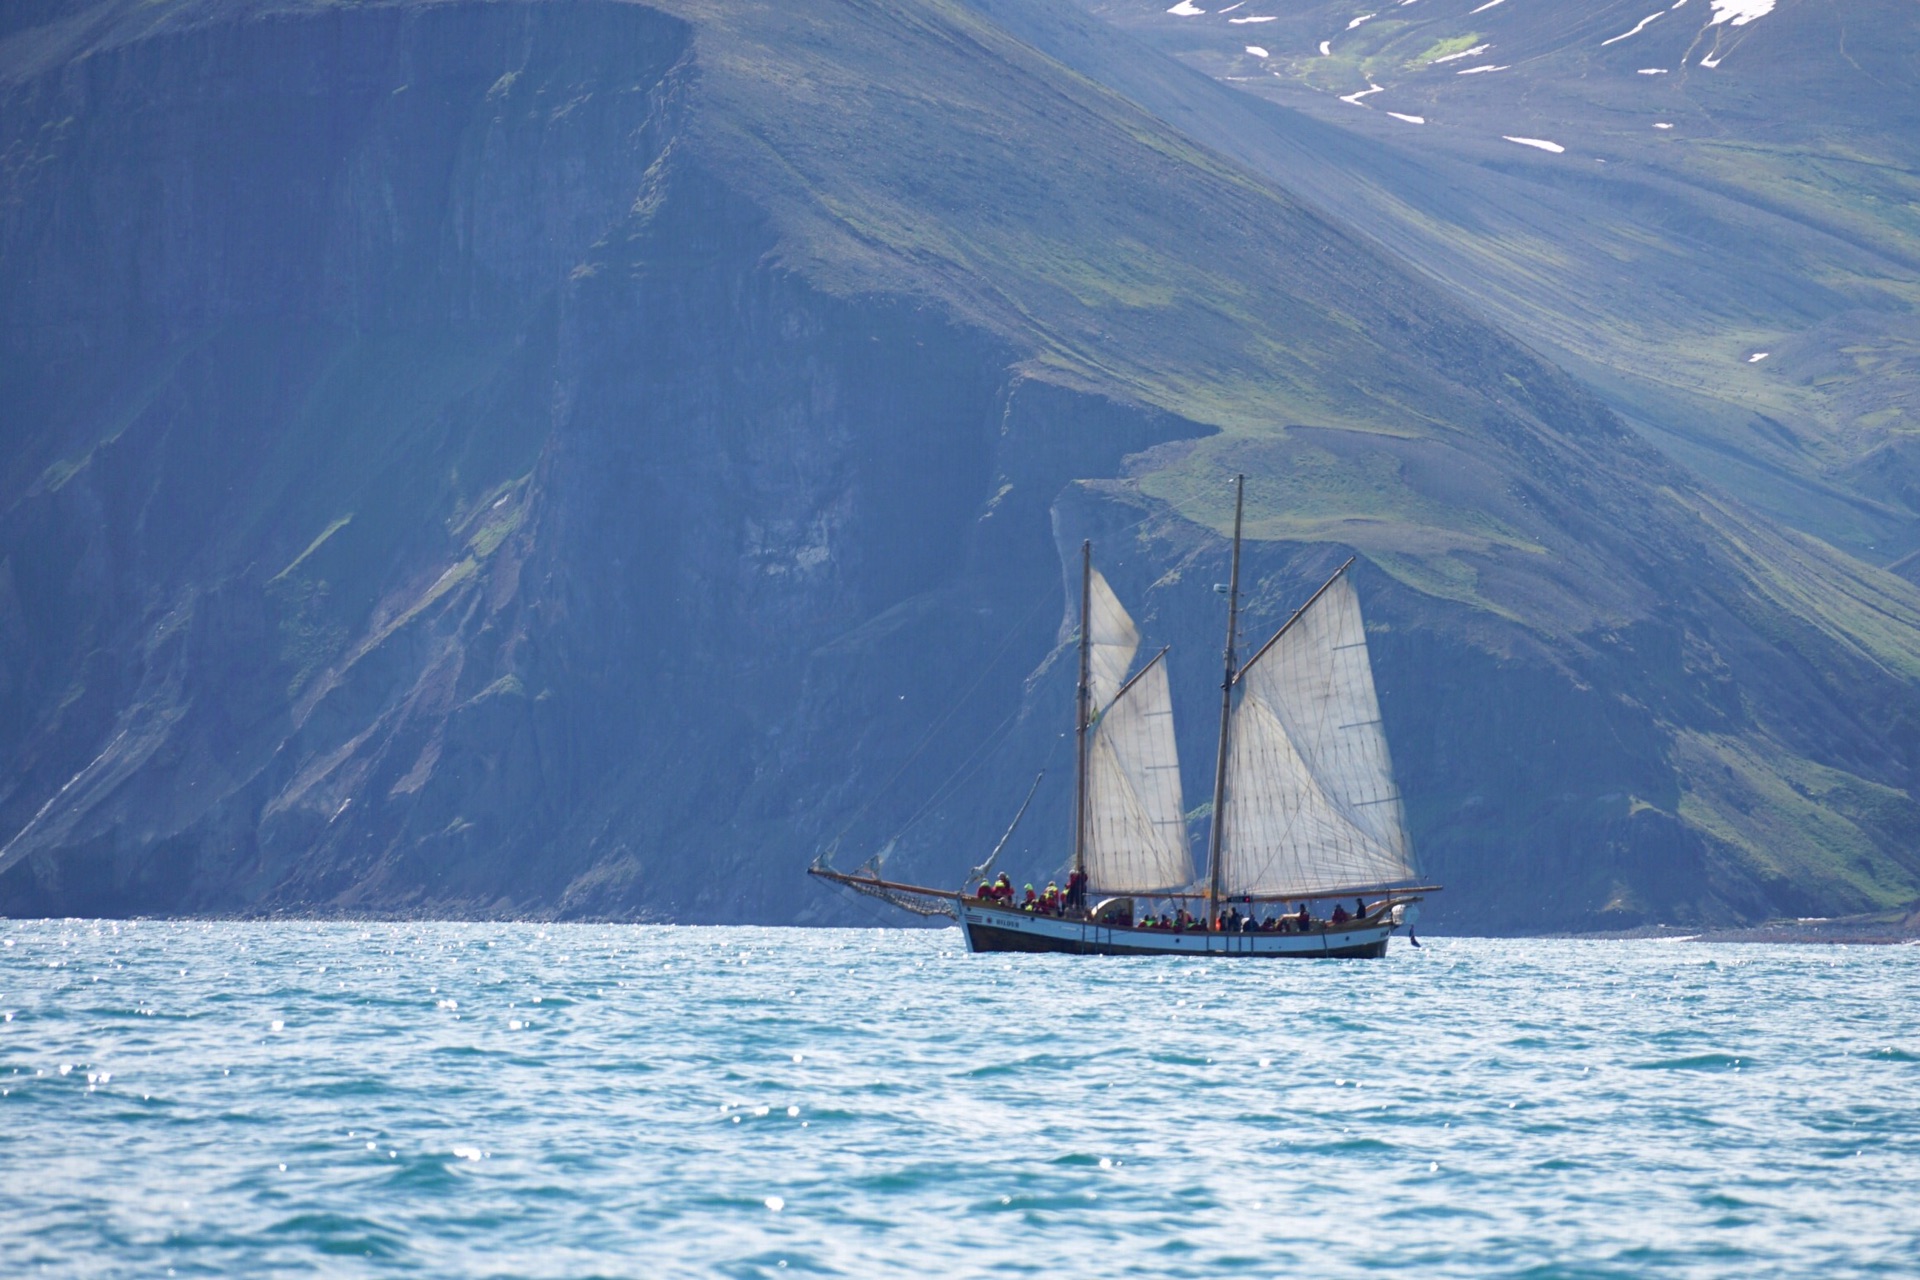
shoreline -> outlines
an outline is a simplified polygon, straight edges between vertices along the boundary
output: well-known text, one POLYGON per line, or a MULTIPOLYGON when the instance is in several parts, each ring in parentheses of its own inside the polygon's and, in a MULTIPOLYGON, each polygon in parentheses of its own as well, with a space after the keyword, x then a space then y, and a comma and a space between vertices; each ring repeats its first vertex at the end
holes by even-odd
POLYGON ((1747 925, 1726 925, 1692 928, 1670 925, 1650 925, 1628 930, 1571 934, 1562 936, 1596 940, 1652 939, 1714 944, 1862 945, 1895 945, 1920 943, 1920 903, 1903 908, 1845 916, 1784 918, 1747 925))

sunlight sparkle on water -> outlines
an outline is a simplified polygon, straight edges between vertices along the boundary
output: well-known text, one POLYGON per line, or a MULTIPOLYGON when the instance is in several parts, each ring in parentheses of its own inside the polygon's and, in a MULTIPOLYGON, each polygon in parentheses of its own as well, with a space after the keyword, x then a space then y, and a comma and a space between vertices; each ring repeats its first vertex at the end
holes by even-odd
POLYGON ((1165 1277, 1584 1274, 1727 1276, 1867 1273, 1911 1252, 1910 1188, 1920 1177, 1920 948, 1819 949, 1436 938, 1378 961, 1277 964, 967 956, 951 932, 664 929, 620 926, 223 924, 0 922, 0 987, 15 1020, 0 1025, 10 1202, 0 1232, 11 1272, 122 1274, 854 1274, 986 1274, 1073 1274, 1126 1239, 1165 1277), (544 1013, 532 1035, 471 1035, 516 1020, 537 1002, 544 1013))

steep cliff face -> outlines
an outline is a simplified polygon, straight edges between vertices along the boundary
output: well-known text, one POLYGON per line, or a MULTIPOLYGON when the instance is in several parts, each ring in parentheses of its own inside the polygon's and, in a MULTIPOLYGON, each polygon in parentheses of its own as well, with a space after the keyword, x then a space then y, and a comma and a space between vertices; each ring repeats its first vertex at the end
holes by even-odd
POLYGON ((766 212, 705 171, 683 143, 689 36, 683 24, 635 6, 447 6, 273 15, 110 47, 13 90, 27 144, 6 226, 12 400, 35 411, 16 420, 7 520, 6 792, 9 909, 105 912, 313 907, 775 916, 794 908, 782 863, 853 790, 890 770, 937 704, 975 676, 957 657, 1002 640, 1008 600, 1024 601, 1024 649, 954 732, 1002 718, 1056 628, 1045 520, 1047 497, 1072 475, 1110 470, 1127 450, 1199 428, 1023 382, 1005 342, 906 300, 826 297, 778 266, 766 212))
MULTIPOLYGON (((1920 893, 1911 787, 1920 758, 1912 597, 1860 582, 1672 468, 1562 376, 1372 250, 957 8, 929 2, 869 23, 837 5, 436 4, 344 7, 114 1, 26 20, 0 43, 0 398, 12 407, 0 431, 0 910, 62 912, 357 910, 776 920, 846 918, 799 874, 816 849, 895 847, 898 871, 948 881, 980 857, 1036 769, 1066 777, 1063 569, 1086 536, 1157 642, 1172 642, 1191 797, 1206 794, 1226 474, 1255 476, 1252 633, 1278 619, 1348 548, 1359 549, 1389 729, 1425 861, 1461 891, 1442 906, 1484 927, 1568 927, 1860 907, 1920 893)), ((1067 791, 1044 786, 1010 858, 1039 875, 1058 865, 1067 791)))
POLYGON ((107 42, 8 86, 8 197, 3 223, 9 426, 6 526, 10 644, 1 716, 11 768, 0 803, 47 902, 120 910, 240 903, 272 881, 248 870, 265 832, 288 826, 275 797, 306 774, 298 737, 345 714, 360 736, 434 667, 427 638, 528 500, 528 478, 550 431, 560 289, 580 255, 630 205, 636 180, 671 137, 689 37, 682 25, 644 9, 478 7, 282 13, 107 42))

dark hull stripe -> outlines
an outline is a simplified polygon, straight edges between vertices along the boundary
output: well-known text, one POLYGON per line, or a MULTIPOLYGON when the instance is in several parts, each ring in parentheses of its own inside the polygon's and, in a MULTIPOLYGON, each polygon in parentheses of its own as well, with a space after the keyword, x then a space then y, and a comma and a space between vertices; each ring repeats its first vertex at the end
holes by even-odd
POLYGON ((1387 951, 1386 939, 1351 945, 1329 944, 1325 949, 1257 950, 1203 950, 1128 944, 1116 937, 1111 941, 1096 941, 1078 937, 1062 937, 1005 929, 971 920, 964 922, 970 949, 975 952, 1012 952, 1123 956, 1153 956, 1184 955, 1229 958, 1311 959, 1324 958, 1381 958, 1387 951))

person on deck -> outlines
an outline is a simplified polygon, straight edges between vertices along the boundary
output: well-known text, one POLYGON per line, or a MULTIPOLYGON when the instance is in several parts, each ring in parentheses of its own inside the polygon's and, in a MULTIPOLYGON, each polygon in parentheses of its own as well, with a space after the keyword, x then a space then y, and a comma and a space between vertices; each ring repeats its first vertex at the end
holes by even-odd
POLYGON ((994 887, 990 882, 982 881, 979 885, 975 896, 981 900, 990 901, 994 899, 994 887))
POLYGON ((1344 905, 1336 903, 1330 919, 1333 926, 1343 925, 1349 917, 1344 905))
POLYGON ((1086 906, 1086 890, 1089 876, 1082 870, 1077 869, 1069 873, 1066 904, 1069 911, 1077 914, 1084 913, 1086 906))
POLYGON ((1030 912, 1035 911, 1040 905, 1031 882, 1024 886, 1024 898, 1020 905, 1021 909, 1030 912))
POLYGON ((1049 882, 1041 898, 1041 908, 1044 913, 1050 915, 1059 915, 1060 893, 1056 882, 1049 882))
POLYGON ((1367 914, 1367 910, 1364 898, 1356 898, 1355 918, 1364 918, 1367 914))
POLYGON ((1306 902, 1302 902, 1295 917, 1295 926, 1299 932, 1307 932, 1311 929, 1312 923, 1309 907, 1306 902))
POLYGON ((1007 873, 1002 872, 998 877, 995 883, 995 895, 998 900, 1010 906, 1014 903, 1014 891, 1007 873))

